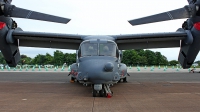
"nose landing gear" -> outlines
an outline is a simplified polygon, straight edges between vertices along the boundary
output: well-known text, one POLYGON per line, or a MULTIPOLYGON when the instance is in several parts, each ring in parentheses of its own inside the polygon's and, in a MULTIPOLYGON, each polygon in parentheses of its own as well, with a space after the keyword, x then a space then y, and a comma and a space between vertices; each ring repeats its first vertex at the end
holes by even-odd
POLYGON ((93 97, 97 97, 97 96, 111 98, 113 96, 113 92, 110 90, 110 86, 108 84, 104 84, 101 86, 104 86, 100 89, 102 90, 97 90, 97 89, 94 84, 93 88, 93 97))

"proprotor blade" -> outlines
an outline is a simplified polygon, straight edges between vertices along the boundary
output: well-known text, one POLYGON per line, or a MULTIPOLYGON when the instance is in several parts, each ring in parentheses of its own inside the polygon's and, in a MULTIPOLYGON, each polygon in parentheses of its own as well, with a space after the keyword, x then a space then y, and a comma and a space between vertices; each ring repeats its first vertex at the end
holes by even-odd
POLYGON ((191 15, 188 10, 189 10, 188 7, 189 6, 184 6, 186 7, 174 10, 167 12, 162 13, 150 16, 142 18, 131 20, 127 21, 132 25, 137 25, 151 23, 163 21, 178 19, 187 18, 191 16, 191 15))
POLYGON ((39 20, 52 22, 63 23, 67 23, 71 20, 70 19, 56 16, 46 14, 33 11, 25 9, 19 8, 13 5, 5 5, 4 16, 12 17, 23 18, 30 19, 39 20))
POLYGON ((198 0, 187 0, 189 4, 193 4, 198 0))
POLYGON ((5 0, 5 2, 11 4, 12 0, 5 0))

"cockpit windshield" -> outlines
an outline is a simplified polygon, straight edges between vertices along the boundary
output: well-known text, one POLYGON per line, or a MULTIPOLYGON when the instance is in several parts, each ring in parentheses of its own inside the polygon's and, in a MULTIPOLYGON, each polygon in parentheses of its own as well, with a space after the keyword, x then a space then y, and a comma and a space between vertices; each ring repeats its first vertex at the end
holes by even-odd
POLYGON ((86 42, 82 44, 81 48, 81 52, 82 56, 97 56, 98 54, 98 44, 96 43, 92 43, 86 42))
POLYGON ((114 42, 98 43, 91 43, 88 41, 89 42, 85 42, 81 44, 81 56, 116 56, 116 50, 117 48, 115 43, 114 42))
POLYGON ((99 46, 99 55, 102 56, 116 56, 116 45, 113 43, 100 43, 99 46))

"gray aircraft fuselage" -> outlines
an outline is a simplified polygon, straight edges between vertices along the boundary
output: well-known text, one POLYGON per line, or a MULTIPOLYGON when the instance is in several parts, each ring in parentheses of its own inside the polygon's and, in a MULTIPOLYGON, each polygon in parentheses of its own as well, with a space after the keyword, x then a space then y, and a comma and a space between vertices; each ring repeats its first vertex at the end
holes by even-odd
POLYGON ((84 40, 80 45, 79 49, 77 51, 77 62, 71 65, 71 74, 73 78, 78 80, 80 83, 91 84, 112 84, 117 83, 120 79, 125 78, 127 73, 127 69, 125 64, 121 63, 121 59, 122 57, 121 53, 118 49, 117 45, 114 38, 109 36, 89 36, 82 39, 84 40))

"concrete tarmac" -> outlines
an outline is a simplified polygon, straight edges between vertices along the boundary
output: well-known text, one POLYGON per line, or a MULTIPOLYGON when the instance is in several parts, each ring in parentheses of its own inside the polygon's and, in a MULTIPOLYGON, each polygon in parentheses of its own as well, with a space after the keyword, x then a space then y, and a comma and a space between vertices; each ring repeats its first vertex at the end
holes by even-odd
POLYGON ((131 77, 128 77, 128 83, 119 83, 110 88, 114 93, 112 98, 109 99, 104 97, 92 97, 92 90, 90 86, 86 87, 81 84, 77 83, 70 83, 70 77, 67 76, 69 72, 57 72, 59 73, 51 72, 15 72, 0 72, 0 112, 67 112, 108 112, 106 111, 113 112, 172 112, 186 112, 190 111, 195 112, 199 112, 200 108, 200 73, 176 72, 175 73, 167 72, 160 73, 158 72, 130 72, 131 77))

